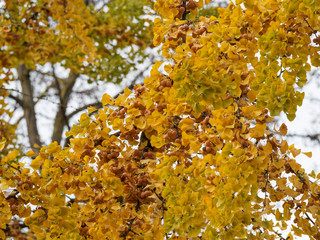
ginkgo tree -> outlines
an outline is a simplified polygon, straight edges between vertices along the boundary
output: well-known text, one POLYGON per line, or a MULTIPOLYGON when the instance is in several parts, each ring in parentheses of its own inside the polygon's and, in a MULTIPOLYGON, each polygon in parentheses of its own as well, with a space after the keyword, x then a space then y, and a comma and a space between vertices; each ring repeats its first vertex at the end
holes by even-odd
POLYGON ((33 159, 29 166, 15 160, 19 151, 14 151, 1 159, 0 172, 1 176, 0 215, 1 238, 72 239, 294 239, 294 235, 320 239, 320 174, 306 172, 294 159, 302 152, 284 139, 288 128, 283 124, 279 129, 272 126, 273 117, 283 111, 290 120, 294 119, 297 106, 301 105, 304 95, 299 90, 307 81, 306 74, 312 66, 319 67, 320 21, 320 2, 308 0, 237 0, 224 9, 218 9, 219 16, 201 16, 201 11, 211 0, 157 0, 153 6, 160 16, 154 22, 154 45, 162 45, 162 54, 168 61, 156 63, 142 85, 136 85, 133 91, 127 89, 116 99, 106 94, 102 98, 103 107, 91 118, 89 114, 98 110, 90 106, 88 114, 82 114, 78 125, 74 125, 67 135, 72 137, 69 147, 63 148, 56 142, 42 148, 37 156, 31 150, 26 155, 33 159))

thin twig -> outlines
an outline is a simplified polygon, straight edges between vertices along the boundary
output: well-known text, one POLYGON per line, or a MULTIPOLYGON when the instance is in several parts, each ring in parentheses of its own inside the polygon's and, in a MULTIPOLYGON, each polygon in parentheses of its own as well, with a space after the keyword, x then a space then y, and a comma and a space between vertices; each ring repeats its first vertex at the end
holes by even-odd
POLYGON ((267 187, 269 180, 269 170, 270 162, 267 168, 265 173, 266 177, 266 182, 264 187, 265 193, 264 201, 264 205, 263 212, 266 206, 267 191, 267 187))
POLYGON ((129 228, 123 235, 123 240, 126 240, 127 236, 128 235, 130 231, 132 231, 131 227, 132 229, 132 225, 134 221, 136 218, 136 217, 132 219, 131 219, 129 223, 128 222, 129 228))
POLYGON ((275 232, 280 239, 281 240, 287 240, 290 238, 288 237, 286 238, 282 237, 282 234, 277 232, 275 232))
MULTIPOLYGON (((7 91, 16 92, 22 95, 27 96, 32 96, 28 94, 26 94, 16 89, 1 87, 0 88, 0 89, 7 90, 7 91)), ((53 101, 46 97, 47 98, 41 97, 33 97, 34 99, 39 100, 44 100, 50 102, 59 106, 62 104, 53 101)), ((66 108, 67 108, 67 107, 75 109, 74 107, 68 106, 62 106, 66 108)))
POLYGON ((87 104, 75 110, 66 116, 67 119, 69 120, 75 115, 85 110, 91 106, 95 108, 102 108, 102 104, 99 100, 98 102, 87 104))
POLYGON ((305 17, 304 19, 308 26, 313 32, 316 36, 317 37, 318 37, 316 33, 319 31, 313 29, 305 17))
POLYGON ((315 225, 315 223, 306 212, 305 214, 306 216, 309 221, 314 225, 315 225))
POLYGON ((13 166, 9 163, 7 163, 9 167, 10 167, 16 170, 20 173, 21 173, 21 170, 20 169, 13 166))
POLYGON ((46 93, 47 94, 49 89, 53 87, 54 84, 53 83, 49 85, 48 85, 43 93, 38 97, 36 97, 37 99, 37 101, 35 101, 35 105, 41 100, 45 97, 46 97, 46 93))

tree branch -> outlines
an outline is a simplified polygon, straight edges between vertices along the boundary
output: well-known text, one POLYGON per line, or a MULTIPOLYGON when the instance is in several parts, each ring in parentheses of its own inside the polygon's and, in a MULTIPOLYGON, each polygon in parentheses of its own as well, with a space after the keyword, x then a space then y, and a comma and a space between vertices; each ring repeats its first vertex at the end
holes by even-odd
MULTIPOLYGON (((16 89, 1 87, 0 88, 1 89, 9 91, 16 92, 24 96, 31 97, 37 100, 34 103, 35 106, 40 100, 44 100, 49 102, 53 104, 59 105, 59 106, 62 104, 53 101, 44 96, 41 96, 44 94, 42 94, 38 97, 33 97, 35 96, 25 93, 24 93, 16 89)), ((63 106, 66 108, 67 108, 67 106, 63 106)), ((23 101, 22 99, 21 101, 23 101)))
POLYGON ((46 97, 47 94, 49 89, 53 87, 55 85, 52 83, 50 84, 49 84, 43 92, 44 93, 41 93, 39 97, 35 98, 38 100, 34 103, 36 104, 41 100, 46 97))
POLYGON ((24 115, 22 115, 14 124, 14 125, 18 125, 20 122, 24 117, 24 115))
POLYGON ((18 97, 11 94, 10 93, 8 97, 16 101, 17 105, 18 103, 23 109, 24 107, 24 105, 22 100, 18 97))
MULTIPOLYGON (((68 119, 66 115, 66 107, 68 103, 70 95, 71 95, 72 91, 72 89, 76 81, 80 74, 70 73, 68 78, 64 81, 63 80, 62 84, 58 81, 57 77, 54 76, 56 82, 56 86, 57 88, 60 101, 60 106, 57 113, 56 114, 54 123, 54 127, 52 137, 52 142, 57 141, 59 145, 60 144, 62 137, 64 126, 68 126, 69 130, 70 130, 68 119)), ((53 68, 53 72, 54 74, 54 70, 53 68)))
POLYGON ((98 102, 87 104, 75 110, 66 116, 69 121, 74 115, 75 115, 80 112, 84 111, 85 110, 89 107, 91 106, 97 108, 102 108, 102 104, 100 101, 98 102))
POLYGON ((318 134, 305 134, 307 135, 299 134, 288 134, 285 136, 290 137, 297 137, 304 138, 308 138, 313 141, 318 141, 316 142, 320 143, 320 133, 316 133, 318 134))

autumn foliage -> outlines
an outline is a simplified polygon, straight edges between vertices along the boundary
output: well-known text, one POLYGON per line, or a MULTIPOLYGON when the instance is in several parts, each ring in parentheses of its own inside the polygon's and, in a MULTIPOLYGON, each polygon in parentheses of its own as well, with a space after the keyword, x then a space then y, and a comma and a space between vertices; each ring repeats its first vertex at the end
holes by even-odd
MULTIPOLYGON (((6 155, 12 143, 23 143, 22 150, 31 149, 38 153, 39 147, 55 141, 62 145, 64 141, 65 128, 69 130, 74 123, 72 118, 80 112, 84 112, 90 104, 96 107, 101 107, 100 97, 96 98, 95 93, 99 90, 92 85, 111 83, 120 83, 130 73, 135 72, 137 65, 147 59, 145 50, 152 46, 152 22, 148 14, 153 13, 151 0, 138 0, 132 1, 114 0, 110 1, 92 0, 3 0, 0 4, 0 109, 1 117, 0 136, 6 138, 6 149, 0 156, 6 155), (40 125, 44 125, 40 118, 45 115, 45 119, 54 119, 45 130, 50 132, 50 139, 43 136, 40 125), (17 126, 19 136, 18 140, 11 139, 17 126), (55 105, 48 114, 50 103, 55 105), (46 107, 40 106, 46 101, 46 107), (15 109, 13 115, 9 110, 15 109), (73 103, 74 97, 78 99, 73 103)), ((67 138, 65 146, 69 143, 67 138)))
MULTIPOLYGON (((307 82, 306 73, 313 67, 320 67, 319 51, 320 1, 294 0, 238 0, 224 9, 218 9, 219 16, 199 16, 200 11, 211 1, 175 0, 157 0, 154 7, 161 17, 154 20, 154 45, 162 45, 162 54, 168 61, 158 62, 153 66, 150 77, 131 91, 127 90, 115 100, 105 93, 102 99, 103 107, 92 117, 85 113, 67 134, 72 137, 69 147, 64 149, 55 142, 46 147, 42 147, 38 156, 31 151, 26 154, 33 159, 30 166, 14 160, 19 151, 14 151, 1 159, 0 238, 12 237, 18 239, 265 239, 291 239, 295 236, 307 236, 311 239, 320 239, 320 174, 308 173, 293 159, 301 152, 292 145, 288 146, 284 137, 288 131, 284 123, 279 129, 272 126, 273 117, 283 111, 290 120, 294 119, 297 106, 301 105, 304 95, 298 90, 307 82), (164 65, 164 71, 158 70, 164 65)), ((89 113, 97 110, 89 107, 89 113)))

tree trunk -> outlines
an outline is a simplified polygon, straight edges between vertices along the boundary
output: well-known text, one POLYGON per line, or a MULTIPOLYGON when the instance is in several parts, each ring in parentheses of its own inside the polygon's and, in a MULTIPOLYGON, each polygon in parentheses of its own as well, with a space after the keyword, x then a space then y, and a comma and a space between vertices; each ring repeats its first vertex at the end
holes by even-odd
POLYGON ((35 147, 35 144, 41 146, 40 136, 39 135, 37 125, 37 121, 35 111, 35 105, 33 99, 33 89, 29 75, 29 71, 26 66, 23 64, 18 66, 17 70, 19 79, 21 84, 23 96, 23 104, 24 116, 26 121, 28 134, 29 142, 33 151, 37 154, 39 153, 39 148, 35 147))

